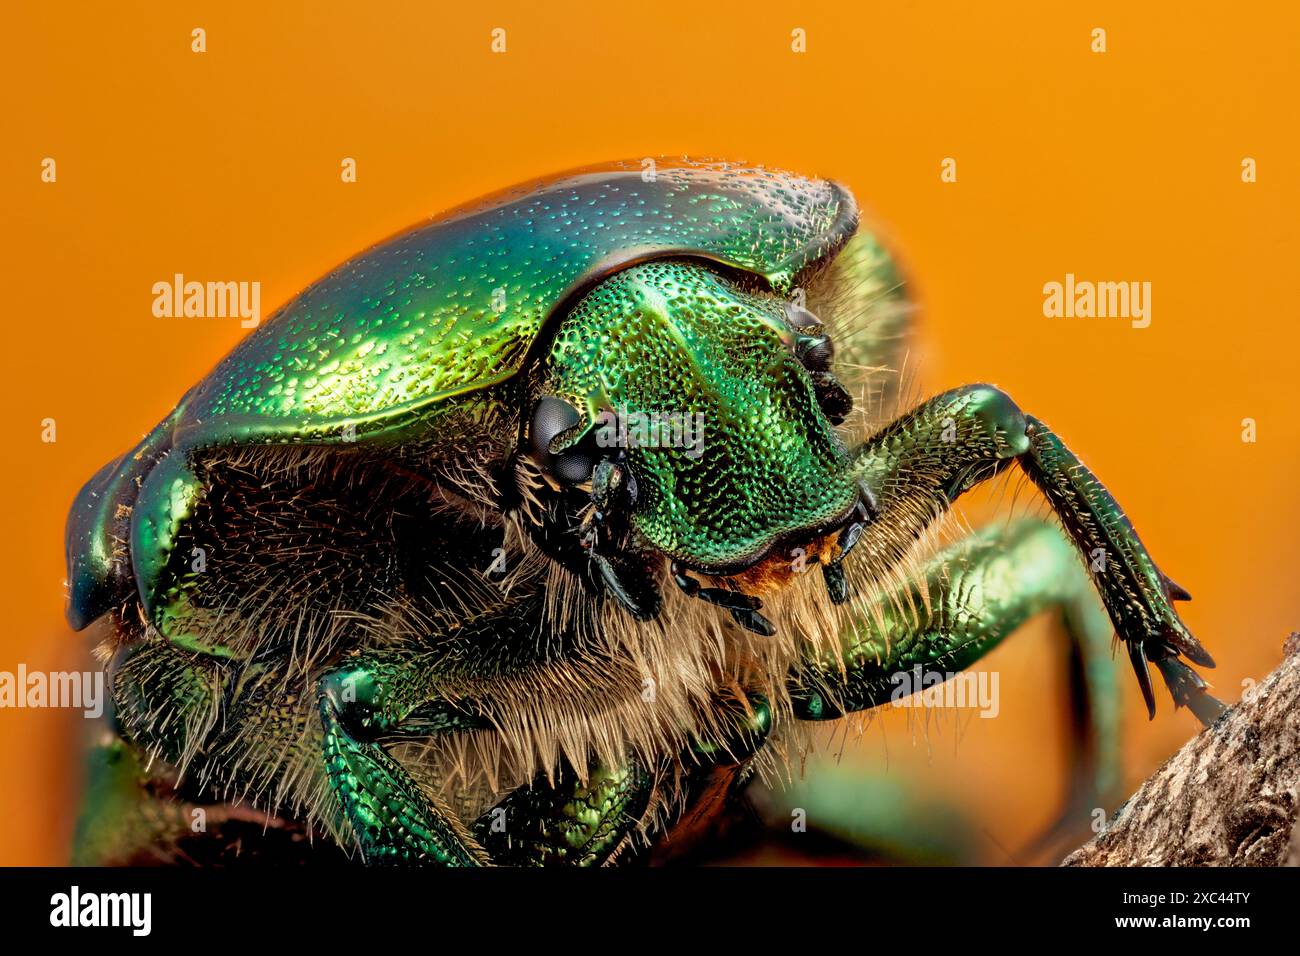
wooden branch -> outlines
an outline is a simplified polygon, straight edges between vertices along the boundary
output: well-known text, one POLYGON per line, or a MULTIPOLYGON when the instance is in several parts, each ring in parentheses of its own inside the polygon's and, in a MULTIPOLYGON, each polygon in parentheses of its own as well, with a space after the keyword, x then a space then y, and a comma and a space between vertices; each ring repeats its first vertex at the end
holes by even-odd
POLYGON ((1102 833, 1062 861, 1065 866, 1257 866, 1300 865, 1300 651, 1300 633, 1293 633, 1284 644, 1284 659, 1277 669, 1158 769, 1124 805, 1102 833))

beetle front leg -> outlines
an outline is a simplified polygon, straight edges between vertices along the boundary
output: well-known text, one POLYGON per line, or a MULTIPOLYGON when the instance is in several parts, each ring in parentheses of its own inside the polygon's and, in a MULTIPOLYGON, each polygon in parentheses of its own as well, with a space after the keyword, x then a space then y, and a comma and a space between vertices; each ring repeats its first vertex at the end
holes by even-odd
POLYGON ((1213 667, 1213 659, 1182 624, 1171 602, 1188 596, 1158 569, 1116 500, 1044 424, 1025 415, 1005 393, 989 385, 972 385, 941 394, 899 419, 868 441, 858 453, 859 474, 880 496, 881 514, 863 535, 865 552, 884 569, 901 560, 932 518, 947 508, 955 498, 1015 460, 1044 492, 1085 561, 1119 636, 1125 641, 1150 713, 1154 715, 1154 700, 1146 661, 1156 662, 1177 706, 1187 706, 1204 722, 1211 722, 1223 707, 1206 693, 1204 681, 1179 658, 1180 653, 1201 666, 1213 667))
POLYGON ((1124 639, 1150 715, 1155 716, 1155 701, 1147 660, 1155 663, 1178 706, 1186 705, 1206 724, 1212 723, 1224 710, 1223 705, 1205 692, 1206 683, 1177 657, 1180 653, 1200 666, 1215 667, 1213 658, 1183 624, 1172 604, 1176 600, 1190 600, 1191 595, 1165 575, 1154 563, 1122 509, 1100 482, 1043 423, 1029 416, 1027 428, 1030 447, 1019 463, 1048 499, 1085 559, 1117 630, 1124 639))

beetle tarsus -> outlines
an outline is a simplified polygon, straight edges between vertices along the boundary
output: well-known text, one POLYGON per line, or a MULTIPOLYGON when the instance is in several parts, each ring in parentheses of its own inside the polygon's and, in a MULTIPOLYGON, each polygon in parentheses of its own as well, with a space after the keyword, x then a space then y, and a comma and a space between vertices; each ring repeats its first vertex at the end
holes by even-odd
POLYGON ((1176 708, 1185 706, 1206 726, 1213 724, 1227 709, 1223 703, 1208 692, 1208 685, 1196 672, 1175 657, 1168 657, 1154 661, 1159 670, 1174 701, 1176 708))
POLYGON ((1156 711, 1156 705, 1153 686, 1149 671, 1148 662, 1144 644, 1139 640, 1135 640, 1128 643, 1129 656, 1137 678, 1149 715, 1149 719, 1154 719, 1156 711))
POLYGON ((1167 597, 1172 601, 1183 601, 1190 602, 1192 598, 1191 594, 1184 588, 1162 573, 1161 577, 1167 597))

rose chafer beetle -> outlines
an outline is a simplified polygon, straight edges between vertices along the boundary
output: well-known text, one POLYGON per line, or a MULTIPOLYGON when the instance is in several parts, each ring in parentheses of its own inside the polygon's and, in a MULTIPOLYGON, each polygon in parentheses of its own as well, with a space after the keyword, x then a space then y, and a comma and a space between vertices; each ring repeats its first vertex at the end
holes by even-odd
POLYGON ((106 615, 116 740, 100 750, 105 768, 79 832, 79 858, 96 863, 181 854, 194 806, 211 808, 210 826, 233 828, 251 806, 270 816, 259 831, 311 833, 366 863, 603 863, 640 853, 679 819, 701 831, 719 795, 801 747, 799 728, 888 701, 896 673, 919 667, 949 674, 971 664, 1035 612, 1058 608, 1085 659, 1101 659, 1112 634, 1095 604, 1099 593, 1154 715, 1153 662, 1178 704, 1209 721, 1220 707, 1185 661, 1214 666, 1172 607, 1185 593, 1158 569, 1113 497, 1049 428, 992 385, 958 387, 894 415, 906 302, 896 266, 860 221, 854 198, 837 183, 731 164, 664 161, 589 168, 503 192, 395 236, 335 269, 256 329, 135 448, 94 475, 74 503, 68 525, 69 622, 79 629, 106 615), (925 554, 931 530, 960 494, 1016 463, 1042 492, 1060 525, 1022 518, 925 554))

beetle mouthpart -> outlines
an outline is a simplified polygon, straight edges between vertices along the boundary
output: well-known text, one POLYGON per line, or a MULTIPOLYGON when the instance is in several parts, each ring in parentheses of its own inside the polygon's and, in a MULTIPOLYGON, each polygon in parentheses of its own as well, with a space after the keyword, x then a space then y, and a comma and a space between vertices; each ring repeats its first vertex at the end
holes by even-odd
POLYGON ((873 493, 865 485, 859 484, 859 497, 850 520, 841 531, 837 542, 838 549, 834 562, 841 563, 858 542, 864 529, 879 515, 879 505, 873 493))
POLYGON ((619 459, 607 457, 599 460, 591 470, 590 506, 578 528, 579 542, 587 555, 590 575, 598 585, 635 619, 645 621, 657 617, 661 604, 661 596, 654 574, 635 557, 615 551, 607 555, 600 549, 611 540, 619 538, 625 529, 625 507, 634 504, 636 499, 636 484, 629 469, 619 459))
POLYGON ((784 309, 787 325, 796 333, 793 348, 794 356, 811 376, 818 405, 833 425, 840 425, 853 408, 852 398, 830 371, 835 353, 833 342, 819 319, 807 309, 789 302, 784 309))
POLYGON ((840 563, 858 542, 865 527, 865 523, 856 521, 846 526, 841 532, 837 542, 840 554, 835 563, 840 563))
POLYGON ((833 604, 842 604, 848 599, 848 586, 842 565, 844 560, 860 540, 865 527, 878 516, 880 509, 876 497, 865 484, 859 483, 859 497, 850 520, 842 529, 837 540, 837 548, 834 558, 823 566, 823 574, 828 594, 833 604))
POLYGON ((775 635, 776 627, 759 612, 763 604, 759 598, 737 591, 724 588, 702 587, 698 581, 689 575, 679 562, 673 561, 671 565, 671 575, 678 588, 688 595, 729 610, 733 618, 739 625, 752 632, 769 637, 775 635))
POLYGON ((756 610, 732 609, 731 613, 734 619, 741 627, 765 637, 770 637, 776 635, 776 628, 770 621, 756 610))
POLYGON ((833 425, 840 425, 852 410, 853 406, 852 397, 831 372, 814 370, 809 373, 813 383, 816 400, 822 411, 833 425))
POLYGON ((638 589, 628 583, 632 575, 625 576, 622 569, 609 559, 593 550, 588 552, 590 561, 595 565, 607 592, 634 618, 642 621, 651 620, 658 614, 660 603, 660 594, 651 582, 638 589))
POLYGON ((833 605, 839 605, 845 603, 848 597, 848 590, 847 583, 842 566, 837 562, 823 565, 823 576, 828 595, 833 605))
POLYGON ((630 471, 620 459, 606 457, 599 460, 590 470, 590 508, 580 526, 579 532, 583 548, 594 549, 612 535, 616 535, 625 530, 626 513, 637 501, 637 485, 630 471))

